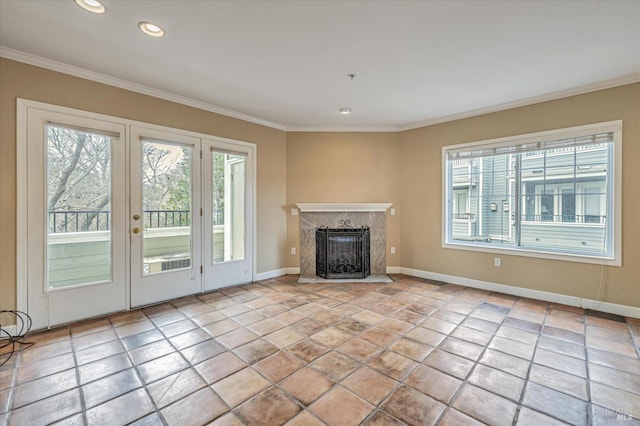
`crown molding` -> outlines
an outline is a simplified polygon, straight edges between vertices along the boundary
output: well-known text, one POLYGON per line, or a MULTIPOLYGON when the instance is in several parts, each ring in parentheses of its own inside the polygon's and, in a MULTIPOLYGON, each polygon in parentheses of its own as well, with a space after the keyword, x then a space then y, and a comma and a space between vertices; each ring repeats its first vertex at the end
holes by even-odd
POLYGON ((443 116, 410 124, 395 126, 330 127, 314 126, 288 126, 284 124, 263 119, 204 102, 103 74, 49 59, 0 45, 0 56, 5 58, 108 85, 196 108, 214 113, 287 132, 401 132, 443 123, 535 104, 587 93, 640 82, 640 72, 613 79, 538 96, 450 115, 443 116))
POLYGON ((284 124, 273 122, 218 106, 147 86, 131 82, 82 68, 74 66, 3 46, 0 46, 0 56, 12 60, 89 80, 127 90, 211 112, 233 118, 284 131, 288 130, 284 124))
POLYGON ((611 88, 640 82, 640 72, 621 77, 587 85, 579 86, 570 89, 554 92, 539 96, 532 97, 516 101, 473 110, 457 114, 448 115, 403 126, 399 126, 396 131, 400 132, 429 126, 482 115, 531 105, 548 101, 556 100, 569 97, 611 88))
POLYGON ((335 133, 344 132, 400 132, 402 128, 394 126, 370 127, 338 127, 300 126, 289 126, 287 132, 326 132, 328 133, 333 132, 335 133))

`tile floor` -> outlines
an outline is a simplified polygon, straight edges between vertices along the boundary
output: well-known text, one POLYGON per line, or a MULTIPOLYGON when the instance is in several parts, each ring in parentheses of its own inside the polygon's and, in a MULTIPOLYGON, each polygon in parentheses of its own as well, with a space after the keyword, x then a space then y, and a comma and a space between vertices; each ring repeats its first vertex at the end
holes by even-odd
POLYGON ((218 291, 35 334, 26 339, 36 343, 0 368, 0 425, 64 424, 213 425, 358 425, 471 425, 480 424, 511 425, 599 424, 640 425, 640 320, 615 321, 588 314, 581 309, 400 276, 388 284, 297 284, 295 275, 218 291))

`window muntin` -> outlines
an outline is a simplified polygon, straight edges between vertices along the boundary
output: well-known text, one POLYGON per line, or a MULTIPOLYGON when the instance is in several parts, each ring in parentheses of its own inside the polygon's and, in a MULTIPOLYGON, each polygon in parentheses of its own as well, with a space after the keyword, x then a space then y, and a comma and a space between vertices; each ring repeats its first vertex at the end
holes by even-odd
POLYGON ((616 122, 533 135, 528 135, 444 148, 445 175, 444 246, 455 248, 512 250, 533 256, 538 253, 545 257, 557 255, 571 257, 613 260, 620 258, 615 251, 614 197, 614 170, 619 173, 615 163, 615 146, 621 135, 621 124, 616 122), (461 223, 460 197, 467 198, 467 217, 473 217, 473 223, 461 223))

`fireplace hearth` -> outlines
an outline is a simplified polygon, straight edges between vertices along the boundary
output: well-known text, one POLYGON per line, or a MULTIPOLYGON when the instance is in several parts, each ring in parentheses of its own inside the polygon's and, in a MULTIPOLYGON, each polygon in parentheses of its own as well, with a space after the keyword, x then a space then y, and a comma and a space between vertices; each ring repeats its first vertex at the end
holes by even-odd
POLYGON ((364 279, 370 275, 370 229, 366 225, 359 228, 336 228, 320 227, 316 229, 316 276, 327 279, 364 279))

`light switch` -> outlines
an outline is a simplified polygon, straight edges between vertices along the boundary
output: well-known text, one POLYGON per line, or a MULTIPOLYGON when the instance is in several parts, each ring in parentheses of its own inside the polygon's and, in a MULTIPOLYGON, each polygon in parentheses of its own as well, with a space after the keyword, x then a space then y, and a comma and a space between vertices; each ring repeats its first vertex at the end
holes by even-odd
POLYGON ((391 208, 390 211, 390 215, 395 216, 396 212, 395 208, 391 208))
POLYGON ((298 209, 296 208, 292 208, 291 211, 291 215, 294 216, 298 216, 298 209))

